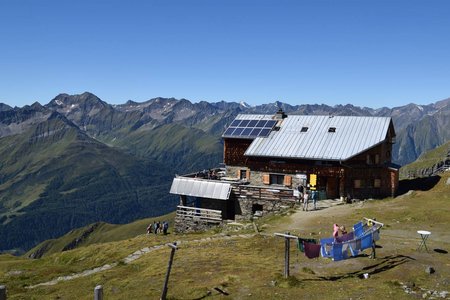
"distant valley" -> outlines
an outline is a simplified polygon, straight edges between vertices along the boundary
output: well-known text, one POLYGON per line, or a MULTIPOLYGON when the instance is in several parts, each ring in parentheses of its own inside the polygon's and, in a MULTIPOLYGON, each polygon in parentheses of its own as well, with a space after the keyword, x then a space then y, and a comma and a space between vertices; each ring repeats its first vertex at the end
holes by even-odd
POLYGON ((44 106, 38 103, 20 108, 13 108, 0 103, 0 234, 3 238, 2 250, 16 249, 20 253, 29 249, 44 240, 60 236, 73 228, 99 221, 114 223, 124 223, 141 218, 161 215, 173 211, 178 200, 168 194, 172 178, 176 172, 180 174, 214 166, 221 162, 223 153, 221 135, 225 127, 239 113, 274 114, 280 107, 288 114, 392 116, 397 134, 397 140, 393 152, 394 161, 402 165, 414 161, 424 152, 443 144, 450 139, 450 98, 428 105, 410 104, 402 107, 374 109, 353 106, 301 105, 293 106, 280 102, 252 107, 244 103, 206 102, 192 103, 186 99, 157 98, 141 103, 130 101, 121 105, 111 105, 89 92, 78 95, 60 94, 44 106))

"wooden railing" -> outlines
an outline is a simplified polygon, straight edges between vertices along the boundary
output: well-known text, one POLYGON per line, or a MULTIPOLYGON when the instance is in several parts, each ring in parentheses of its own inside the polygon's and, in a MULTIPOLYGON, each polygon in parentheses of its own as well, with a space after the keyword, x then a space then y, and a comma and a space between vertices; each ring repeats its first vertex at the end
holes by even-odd
POLYGON ((211 222, 215 222, 220 223, 222 220, 222 213, 220 210, 216 210, 200 208, 184 206, 177 206, 177 208, 176 215, 183 218, 189 218, 208 221, 211 222))
POLYGON ((268 187, 264 186, 242 185, 237 186, 233 186, 232 189, 234 193, 237 197, 243 197, 264 200, 274 200, 291 201, 295 201, 295 198, 293 194, 293 190, 289 188, 281 187, 273 187, 275 186, 268 187))

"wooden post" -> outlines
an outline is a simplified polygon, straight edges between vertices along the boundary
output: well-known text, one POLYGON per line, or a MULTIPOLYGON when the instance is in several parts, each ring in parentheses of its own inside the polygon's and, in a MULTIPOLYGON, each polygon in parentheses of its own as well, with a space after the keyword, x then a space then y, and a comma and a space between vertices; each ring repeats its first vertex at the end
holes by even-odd
POLYGON ((161 297, 160 299, 162 300, 166 300, 167 293, 167 289, 170 273, 174 256, 175 252, 177 249, 176 242, 172 243, 174 244, 168 244, 168 246, 172 248, 169 260, 168 267, 166 274, 165 280, 161 297))
POLYGON ((102 285, 97 285, 94 290, 94 300, 103 300, 103 289, 102 285))
POLYGON ((285 254, 284 273, 284 277, 287 278, 290 276, 289 272, 290 248, 290 239, 298 239, 298 237, 297 236, 293 236, 288 232, 284 233, 286 234, 279 233, 275 233, 275 236, 284 237, 285 239, 285 254))
POLYGON ((0 285, 0 300, 6 300, 6 286, 2 285, 0 285))
MULTIPOLYGON (((290 239, 287 237, 285 237, 285 262, 284 277, 287 278, 289 277, 289 262, 290 258, 289 254, 290 248, 290 239)), ((287 232, 284 234, 288 235, 291 233, 287 232)))

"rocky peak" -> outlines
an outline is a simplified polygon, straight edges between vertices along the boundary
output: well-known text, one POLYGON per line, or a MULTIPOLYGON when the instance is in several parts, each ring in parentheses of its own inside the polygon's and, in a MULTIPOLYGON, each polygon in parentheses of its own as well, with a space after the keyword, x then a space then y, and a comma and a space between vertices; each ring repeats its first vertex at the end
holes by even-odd
POLYGON ((12 110, 12 106, 11 108, 9 105, 2 103, 0 103, 0 112, 3 111, 12 110))

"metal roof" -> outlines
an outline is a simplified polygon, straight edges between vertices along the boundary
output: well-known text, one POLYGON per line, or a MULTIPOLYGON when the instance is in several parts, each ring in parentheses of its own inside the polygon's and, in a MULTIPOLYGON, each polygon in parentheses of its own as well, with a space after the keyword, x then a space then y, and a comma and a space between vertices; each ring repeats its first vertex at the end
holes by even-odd
POLYGON ((272 131, 268 137, 254 139, 245 153, 246 156, 253 156, 287 158, 313 159, 328 160, 346 160, 382 142, 386 139, 388 131, 391 121, 390 117, 334 116, 315 116, 309 115, 305 116, 295 115, 291 115, 284 119, 278 131, 272 131), (334 132, 329 132, 330 128, 335 128, 334 132))
POLYGON ((231 188, 231 184, 227 183, 217 182, 199 179, 182 177, 178 177, 173 180, 170 192, 172 194, 191 196, 197 197, 214 199, 227 200, 229 196, 231 188))

